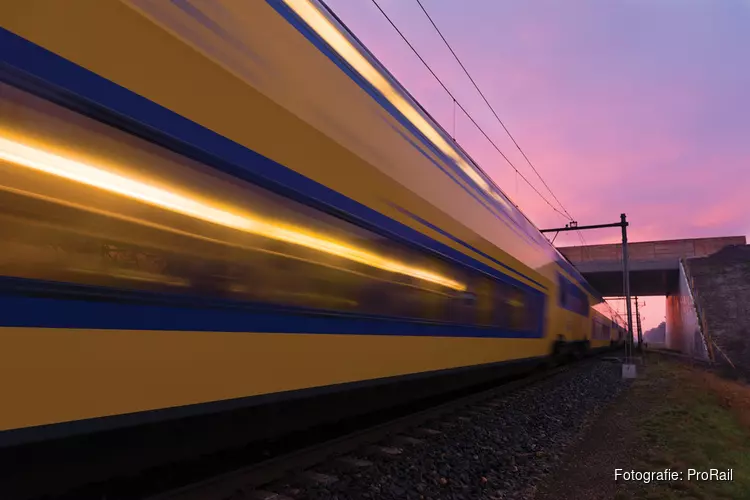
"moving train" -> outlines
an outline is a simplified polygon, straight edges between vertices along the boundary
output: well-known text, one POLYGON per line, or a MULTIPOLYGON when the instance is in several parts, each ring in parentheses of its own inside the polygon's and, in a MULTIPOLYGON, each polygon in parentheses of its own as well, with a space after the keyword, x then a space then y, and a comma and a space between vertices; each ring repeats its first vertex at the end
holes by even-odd
POLYGON ((0 256, 0 450, 34 450, 34 460, 58 460, 70 441, 80 450, 94 442, 152 444, 168 435, 183 441, 207 428, 226 430, 225 440, 211 438, 209 448, 240 440, 251 418, 266 418, 251 431, 263 435, 316 421, 461 387, 563 356, 623 342, 622 320, 509 199, 331 12, 314 0, 219 0, 210 2, 127 0, 20 0, 0 3, 0 223, 4 240, 0 256), (54 441, 56 453, 37 453, 54 441))

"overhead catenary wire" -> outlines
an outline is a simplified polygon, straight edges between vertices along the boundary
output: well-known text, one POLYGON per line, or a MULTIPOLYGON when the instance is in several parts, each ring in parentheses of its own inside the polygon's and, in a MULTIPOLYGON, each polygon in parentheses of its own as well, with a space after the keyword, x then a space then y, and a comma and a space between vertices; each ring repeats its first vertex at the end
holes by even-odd
POLYGON ((496 111, 476 82, 453 48, 447 40, 420 0, 416 0, 418 5, 440 37, 454 58, 471 82, 474 87, 503 129, 536 175, 568 217, 573 221, 573 218, 560 201, 535 167, 496 111))
MULTIPOLYGON (((570 221, 575 220, 538 171, 528 156, 500 117, 499 115, 457 54, 423 4, 421 0, 415 0, 445 45, 468 78, 491 112, 527 163, 559 206, 570 221)), ((576 231, 583 247, 587 245, 581 231, 576 231)))
POLYGON ((454 101, 456 106, 461 110, 492 146, 511 167, 532 189, 550 208, 567 220, 571 219, 570 215, 562 212, 549 201, 518 169, 515 165, 505 154, 496 143, 485 131, 449 89, 425 60, 408 39, 387 14, 376 0, 371 0, 376 7, 394 29, 449 96, 454 101))

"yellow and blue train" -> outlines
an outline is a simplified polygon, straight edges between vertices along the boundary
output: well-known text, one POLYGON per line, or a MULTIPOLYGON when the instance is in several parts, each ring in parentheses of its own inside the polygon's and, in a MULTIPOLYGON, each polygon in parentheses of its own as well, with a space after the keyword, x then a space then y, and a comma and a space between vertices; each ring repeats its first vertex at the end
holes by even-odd
POLYGON ((0 256, 0 448, 96 432, 222 414, 277 401, 323 401, 322 395, 440 378, 444 390, 481 379, 505 367, 540 362, 552 354, 607 346, 624 340, 623 322, 466 154, 332 14, 314 0, 216 0, 211 2, 128 0, 14 0, 0 3, 0 225, 4 239, 0 256))

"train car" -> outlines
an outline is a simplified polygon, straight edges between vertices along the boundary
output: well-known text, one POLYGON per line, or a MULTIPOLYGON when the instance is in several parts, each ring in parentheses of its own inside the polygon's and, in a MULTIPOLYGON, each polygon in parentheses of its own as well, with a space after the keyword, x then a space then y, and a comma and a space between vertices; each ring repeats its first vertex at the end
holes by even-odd
POLYGON ((625 341, 626 324, 624 320, 605 300, 594 305, 592 314, 591 349, 603 349, 622 346, 625 341))
POLYGON ((628 336, 628 325, 626 319, 622 317, 619 313, 613 311, 612 316, 612 344, 618 346, 624 345, 627 340, 628 336))
POLYGON ((613 321, 613 331, 612 344, 617 346, 621 346, 625 344, 628 338, 628 332, 627 327, 625 322, 622 318, 618 316, 617 321, 613 321))
POLYGON ((13 455, 12 464, 47 461, 65 478, 70 449, 103 462, 102 447, 130 446, 143 467, 172 459, 161 440, 186 443, 203 452, 307 425, 474 384, 545 362, 552 355, 583 351, 606 340, 593 308, 604 301, 511 201, 327 8, 313 0, 220 0, 202 3, 99 0, 21 0, 0 3, 0 222, 4 237, 0 260, 0 396, 0 448, 13 455), (222 430, 223 436, 199 439, 205 429, 222 430))
POLYGON ((591 345, 591 349, 599 349, 611 347, 611 341, 614 334, 612 331, 612 318, 594 309, 592 316, 591 345))

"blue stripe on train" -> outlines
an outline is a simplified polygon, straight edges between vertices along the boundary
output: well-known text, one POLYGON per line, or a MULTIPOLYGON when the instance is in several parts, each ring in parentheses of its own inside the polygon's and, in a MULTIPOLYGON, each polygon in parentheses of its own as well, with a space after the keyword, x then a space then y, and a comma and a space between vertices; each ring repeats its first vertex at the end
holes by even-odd
POLYGON ((137 303, 0 295, 0 326, 9 327, 95 329, 235 332, 334 334, 407 336, 503 338, 542 338, 542 330, 531 332, 512 331, 494 328, 420 322, 397 319, 314 313, 294 313, 234 307, 186 307, 137 303))
MULTIPOLYGON (((87 115, 169 148, 239 178, 244 179, 300 202, 340 217, 404 243, 434 252, 456 262, 527 290, 535 289, 463 253, 382 214, 218 134, 16 35, 0 27, 0 80, 30 91, 87 115)), ((534 279, 517 271, 513 272, 537 284, 534 279)))

